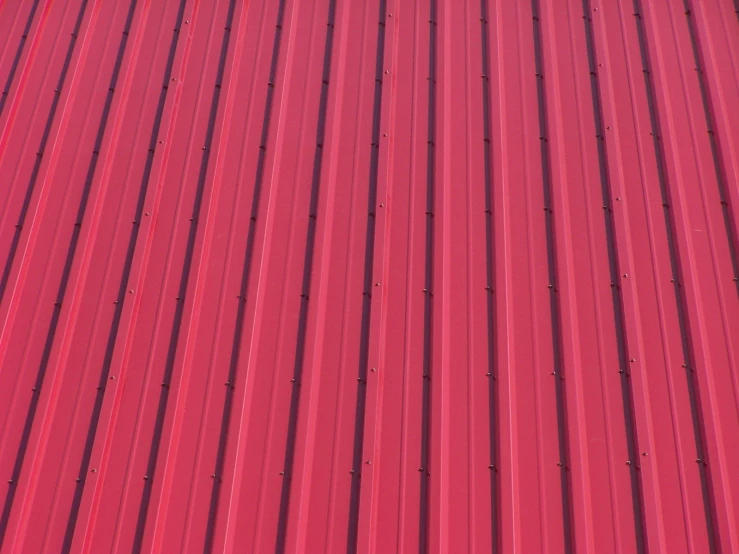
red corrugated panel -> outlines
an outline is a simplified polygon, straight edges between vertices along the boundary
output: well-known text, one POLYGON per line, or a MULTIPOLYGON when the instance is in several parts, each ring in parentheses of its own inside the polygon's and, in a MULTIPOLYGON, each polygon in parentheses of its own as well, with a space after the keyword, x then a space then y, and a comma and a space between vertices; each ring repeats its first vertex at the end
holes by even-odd
POLYGON ((739 7, 733 0, 125 0, 0 0, 0 408, 0 553, 197 552, 595 552, 739 553, 739 7))

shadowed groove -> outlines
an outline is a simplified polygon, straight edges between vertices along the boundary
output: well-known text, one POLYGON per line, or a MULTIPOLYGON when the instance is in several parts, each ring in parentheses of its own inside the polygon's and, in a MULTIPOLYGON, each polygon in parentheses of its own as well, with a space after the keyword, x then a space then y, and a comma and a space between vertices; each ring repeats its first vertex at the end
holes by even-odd
MULTIPOLYGON (((11 481, 17 483, 24 461, 32 428, 39 402, 52 344, 60 314, 61 306, 79 236, 79 228, 75 228, 68 252, 57 297, 58 302, 54 308, 40 364, 34 384, 33 395, 30 402, 13 468, 11 481)), ((34 165, 19 219, 19 224, 16 228, 10 251, 0 282, 0 300, 2 300, 7 284, 11 267, 18 247, 21 228, 26 219, 32 195, 40 170, 42 156, 37 156, 34 165)), ((78 42, 78 36, 89 0, 84 0, 80 8, 70 40, 58 82, 57 87, 60 91, 66 79, 75 47, 78 42)), ((0 518, 0 546, 3 545, 11 510, 18 486, 13 486, 8 491, 0 518)), ((38 151, 43 153, 46 148, 59 104, 60 95, 56 94, 53 99, 38 151)), ((76 221, 80 221, 85 209, 93 174, 98 156, 93 153, 89 168, 76 221)), ((96 150, 98 150, 106 123, 111 93, 108 96, 96 139, 96 150)), ((112 78, 113 83, 118 78, 119 62, 112 78)), ((119 51, 125 48, 125 42, 122 42, 119 51)))
MULTIPOLYGON (((64 537, 63 552, 70 551, 79 513, 86 478, 88 474, 92 450, 97 432, 106 387, 110 370, 114 348, 118 334, 128 283, 130 277, 135 249, 140 229, 140 225, 132 225, 128 246, 116 298, 115 309, 106 345, 105 355, 101 369, 98 384, 100 391, 97 395, 91 415, 78 475, 80 484, 75 491, 64 537)), ((163 79, 163 86, 160 93, 149 142, 149 149, 139 191, 134 217, 134 221, 140 221, 143 214, 144 204, 153 167, 154 152, 161 127, 168 86, 172 73, 176 49, 181 34, 175 31, 172 37, 163 79)), ((131 22, 138 0, 134 0, 131 6, 128 20, 125 27, 124 40, 129 36, 131 22)), ((180 0, 176 21, 176 28, 179 29, 183 20, 186 0, 180 0)))
MULTIPOLYGON (((362 458, 365 430, 367 395, 367 372, 369 356, 370 323, 372 306, 371 297, 376 235, 376 226, 375 217, 367 215, 363 288, 364 293, 362 303, 357 391, 352 461, 353 476, 350 495, 347 544, 347 553, 355 553, 357 549, 361 487, 362 458)), ((380 127, 382 110, 383 70, 386 36, 386 25, 378 25, 376 53, 374 94, 373 101, 373 114, 370 153, 368 197, 368 205, 366 213, 375 213, 377 209, 377 191, 379 168, 380 127)), ((387 18, 387 0, 380 0, 379 5, 378 22, 385 22, 387 18)))
POLYGON ((436 184, 436 157, 437 115, 438 39, 437 23, 438 19, 438 0, 430 0, 429 23, 429 49, 428 106, 426 188, 425 260, 424 279, 424 314, 422 376, 421 448, 419 464, 420 481, 419 530, 419 554, 425 554, 429 551, 430 531, 430 477, 432 408, 433 346, 433 331, 434 307, 433 302, 434 278, 434 250, 435 244, 434 217, 436 206, 435 190, 436 184))
MULTIPOLYGON (((484 176, 486 224, 486 282, 490 292, 487 296, 487 309, 488 369, 491 377, 488 381, 490 436, 489 449, 490 465, 498 469, 499 463, 497 459, 500 439, 498 407, 499 407, 497 384, 497 352, 495 348, 497 308, 493 292, 495 276, 495 248, 493 207, 494 209, 492 172, 493 156, 491 147, 492 137, 492 118, 490 78, 482 79, 484 176)), ((491 476, 491 527, 492 543, 495 553, 500 549, 500 504, 498 472, 495 468, 491 476)), ((480 0, 480 18, 482 42, 482 75, 491 76, 489 23, 488 18, 488 0, 480 0)))
MULTIPOLYGON (((697 77, 699 85, 706 124, 708 129, 713 131, 709 136, 712 157, 721 204, 722 213, 727 237, 733 273, 731 277, 739 277, 739 272, 737 228, 731 207, 731 198, 727 191, 727 178, 726 167, 718 141, 716 115, 713 102, 706 79, 704 58, 696 29, 696 23, 693 15, 692 0, 683 0, 684 7, 691 43, 697 77)), ((739 294, 739 280, 735 286, 739 294)))
POLYGON ((558 431, 560 477, 562 498, 563 534, 565 552, 569 553, 573 552, 572 496, 571 483, 569 477, 569 453, 567 416, 564 386, 562 382, 564 378, 564 366, 562 358, 561 313, 557 291, 558 283, 557 255, 555 231, 552 212, 551 157, 548 144, 548 118, 543 68, 543 43, 540 19, 541 13, 539 0, 532 0, 533 34, 537 80, 537 93, 539 113, 540 146, 542 170, 542 180, 546 233, 548 270, 552 337, 554 378, 558 431))
MULTIPOLYGON (((629 350, 624 318, 624 301, 619 283, 621 274, 617 254, 618 250, 613 213, 611 206, 613 197, 608 165, 606 134, 604 126, 603 103, 599 84, 598 69, 590 0, 582 0, 584 28, 586 38, 595 131, 597 145, 600 181, 609 270, 615 329, 618 352, 618 358, 628 458, 631 462, 639 459, 639 448, 635 426, 634 399, 630 374, 629 350)), ((644 495, 638 463, 630 463, 629 468, 636 540, 636 552, 640 554, 646 552, 644 537, 645 524, 643 515, 644 495)))
POLYGON ((25 46, 28 41, 28 37, 40 0, 34 0, 20 41, 15 54, 11 68, 0 96, 0 115, 2 115, 8 97, 10 93, 10 89, 14 80, 20 61, 25 46))
POLYGON ((330 0, 324 54, 321 91, 319 105, 316 139, 308 216, 308 223, 301 292, 301 299, 299 315, 294 368, 287 434, 287 443, 284 464, 284 478, 282 483, 275 553, 284 554, 286 545, 288 516, 292 490, 296 435, 298 420, 302 376, 304 367, 305 349, 309 307, 309 298, 313 271, 318 203, 320 192, 326 121, 327 117, 331 63, 333 51, 336 8, 336 0, 330 0))
POLYGON ((682 281, 680 255, 675 237, 676 224, 670 209, 671 201, 671 185, 668 180, 665 164, 665 156, 661 139, 661 128, 654 84, 652 78, 652 68, 646 31, 643 20, 644 14, 640 0, 633 0, 634 13, 640 15, 635 17, 645 84, 646 97, 649 108, 652 140, 657 166, 661 198, 669 252, 674 292, 685 368, 696 449, 697 466, 700 477, 710 554, 718 553, 716 541, 717 534, 715 507, 713 500, 712 487, 706 468, 707 450, 705 444, 705 430, 701 415, 699 392, 693 371, 695 366, 694 351, 685 297, 682 291, 682 281))
MULTIPOLYGON (((214 87, 197 184, 184 260, 178 292, 173 324, 162 382, 167 384, 171 383, 175 366, 175 358, 180 339, 186 296, 191 275, 197 231, 206 183, 207 172, 211 156, 215 133, 216 119, 221 98, 221 87, 214 87)), ((170 386, 160 387, 160 394, 150 452, 146 472, 148 478, 145 482, 139 509, 133 547, 134 554, 141 552, 153 487, 153 481, 158 461, 169 397, 170 386)), ((220 52, 216 78, 216 83, 223 82, 229 45, 232 33, 224 31, 220 52)), ((226 27, 231 28, 237 0, 230 0, 226 20, 226 27)))
MULTIPOLYGON (((268 141, 276 87, 268 85, 259 145, 265 146, 259 150, 256 169, 250 216, 241 281, 239 291, 239 297, 245 300, 249 288, 256 233, 256 227, 264 181, 264 174, 266 159, 266 146, 268 141)), ((244 325, 246 318, 246 302, 241 301, 237 313, 229 365, 228 381, 233 386, 227 387, 221 423, 221 427, 216 457, 216 465, 214 473, 219 476, 223 475, 226 450, 233 412, 235 383, 240 358, 244 325)), ((220 479, 213 479, 204 547, 204 552, 208 554, 214 550, 214 534, 217 521, 219 500, 222 489, 220 479)), ((268 83, 276 83, 280 51, 282 42, 286 0, 280 0, 278 11, 269 72, 268 83)))

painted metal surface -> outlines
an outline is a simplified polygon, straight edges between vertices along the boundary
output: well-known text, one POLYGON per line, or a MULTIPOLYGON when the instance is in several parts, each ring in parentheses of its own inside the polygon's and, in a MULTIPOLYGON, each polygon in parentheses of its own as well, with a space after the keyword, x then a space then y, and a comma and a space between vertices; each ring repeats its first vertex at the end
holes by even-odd
POLYGON ((731 0, 120 0, 3 0, 0 11, 0 552, 512 552, 739 553, 739 305, 737 218, 739 207, 739 7, 731 0))

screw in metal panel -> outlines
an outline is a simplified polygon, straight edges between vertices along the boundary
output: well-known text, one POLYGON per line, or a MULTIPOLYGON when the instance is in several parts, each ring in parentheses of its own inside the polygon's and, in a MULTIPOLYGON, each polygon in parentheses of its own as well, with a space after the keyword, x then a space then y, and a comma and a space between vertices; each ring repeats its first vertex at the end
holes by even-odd
POLYGON ((149 477, 150 476, 147 475, 143 476, 143 480, 145 480, 145 481, 149 479, 149 477))
POLYGON ((216 474, 214 473, 213 472, 210 476, 211 479, 215 479, 216 478, 216 474))
POLYGON ((378 370, 374 367, 370 369, 371 372, 375 372, 378 370))
POLYGON ((368 459, 365 463, 368 465, 370 465, 373 463, 369 460, 368 459))
POLYGON ((642 456, 646 456, 644 457, 648 456, 648 453, 647 452, 642 452, 642 456))
POLYGON ((91 469, 91 473, 97 473, 97 469, 96 468, 92 468, 94 469, 91 469))
POLYGON ((283 471, 279 472, 280 477, 281 476, 283 476, 286 474, 284 473, 286 472, 283 471))
POLYGON ((625 465, 631 465, 631 461, 626 461, 625 465))
POLYGON ((111 375, 110 378, 110 380, 115 380, 116 378, 116 376, 115 375, 111 375))
POLYGON ((383 208, 384 206, 383 202, 382 204, 381 202, 379 205, 380 208, 383 208))
POLYGON ((13 484, 13 480, 11 479, 10 479, 6 482, 9 484, 13 484))
POLYGON ((623 276, 624 278, 628 278, 628 274, 623 274, 623 276))

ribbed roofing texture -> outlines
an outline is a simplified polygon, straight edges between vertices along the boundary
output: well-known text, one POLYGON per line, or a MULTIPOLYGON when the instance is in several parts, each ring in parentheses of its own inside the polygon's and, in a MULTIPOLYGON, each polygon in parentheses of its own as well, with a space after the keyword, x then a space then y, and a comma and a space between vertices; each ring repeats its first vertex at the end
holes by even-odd
POLYGON ((0 552, 501 552, 510 553, 739 552, 739 309, 736 218, 739 207, 739 24, 733 0, 129 0, 6 0, 0 3, 0 471, 0 552))

